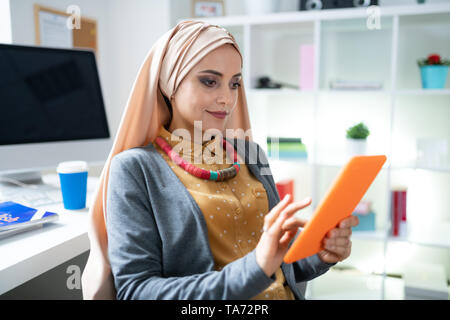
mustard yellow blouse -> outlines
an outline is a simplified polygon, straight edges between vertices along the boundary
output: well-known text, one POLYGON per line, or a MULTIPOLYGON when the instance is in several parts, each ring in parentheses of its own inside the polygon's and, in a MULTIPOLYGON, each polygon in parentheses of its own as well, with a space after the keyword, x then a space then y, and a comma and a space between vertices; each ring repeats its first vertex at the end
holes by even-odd
MULTIPOLYGON (((233 178, 219 182, 200 179, 190 174, 174 163, 154 141, 153 145, 168 163, 174 172, 190 193, 197 203, 203 214, 207 225, 209 242, 214 259, 216 270, 220 270, 229 263, 244 256, 254 250, 263 231, 264 217, 269 211, 267 195, 264 186, 251 173, 245 164, 241 164, 240 172, 233 178)), ((218 137, 214 137, 200 145, 190 140, 185 140, 173 134, 161 126, 159 130, 159 136, 163 137, 177 152, 183 158, 201 168, 208 170, 216 170, 228 168, 232 165, 226 161, 226 154, 224 150, 222 163, 216 163, 214 150, 222 149, 221 142, 218 137)), ((296 299, 287 285, 283 286, 285 279, 280 267, 276 273, 276 281, 264 291, 252 299, 296 299)))

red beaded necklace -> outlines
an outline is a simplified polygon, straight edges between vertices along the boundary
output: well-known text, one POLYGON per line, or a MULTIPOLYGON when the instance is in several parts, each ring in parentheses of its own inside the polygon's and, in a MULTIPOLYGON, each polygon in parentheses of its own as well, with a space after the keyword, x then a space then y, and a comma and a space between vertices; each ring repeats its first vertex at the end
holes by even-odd
POLYGON ((232 158, 234 162, 232 166, 228 168, 215 171, 202 169, 188 162, 176 153, 169 144, 161 137, 157 135, 155 141, 169 157, 172 161, 189 173, 197 177, 202 179, 209 180, 221 181, 229 179, 237 175, 239 171, 240 167, 239 163, 241 159, 236 151, 232 145, 224 138, 222 142, 223 143, 223 147, 226 151, 229 157, 232 149, 232 158))

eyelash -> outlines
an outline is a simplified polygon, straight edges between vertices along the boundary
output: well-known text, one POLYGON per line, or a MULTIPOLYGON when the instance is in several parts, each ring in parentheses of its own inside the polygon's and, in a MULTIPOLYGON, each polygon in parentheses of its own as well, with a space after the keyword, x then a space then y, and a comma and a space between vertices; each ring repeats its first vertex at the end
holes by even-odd
MULTIPOLYGON (((215 80, 202 80, 202 81, 206 86, 210 87, 211 86, 206 83, 208 83, 215 82, 215 80)), ((232 89, 238 89, 239 86, 240 88, 241 84, 239 83, 234 83, 234 85, 238 85, 232 89)))

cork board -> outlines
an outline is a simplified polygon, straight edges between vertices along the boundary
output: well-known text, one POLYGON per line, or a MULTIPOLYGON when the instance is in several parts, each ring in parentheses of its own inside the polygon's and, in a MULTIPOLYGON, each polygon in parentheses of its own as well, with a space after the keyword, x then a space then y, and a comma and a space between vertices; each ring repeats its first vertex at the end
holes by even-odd
POLYGON ((35 31, 35 41, 37 45, 42 45, 46 46, 48 44, 43 40, 51 37, 47 34, 41 34, 44 32, 53 32, 53 41, 59 40, 55 34, 59 32, 59 38, 71 43, 61 43, 63 46, 75 48, 88 48, 93 49, 96 54, 97 52, 97 22, 93 19, 81 17, 80 22, 80 29, 75 28, 71 29, 63 27, 61 22, 59 26, 55 23, 52 28, 52 30, 43 28, 41 24, 44 14, 47 19, 53 19, 60 22, 64 20, 64 23, 71 14, 66 12, 35 4, 34 7, 35 31), (57 28, 61 28, 58 32, 57 28))

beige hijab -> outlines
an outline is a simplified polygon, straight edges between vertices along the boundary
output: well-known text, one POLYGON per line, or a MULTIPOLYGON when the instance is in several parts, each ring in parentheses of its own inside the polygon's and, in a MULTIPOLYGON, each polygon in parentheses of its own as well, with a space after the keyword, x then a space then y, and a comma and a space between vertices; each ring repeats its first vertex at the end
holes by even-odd
MULTIPOLYGON (((90 254, 82 276, 83 299, 115 299, 116 294, 112 275, 107 253, 106 206, 106 201, 109 170, 111 160, 116 154, 131 148, 147 145, 155 140, 160 125, 170 122, 170 114, 162 93, 170 99, 175 93, 182 80, 197 63, 208 53, 224 44, 230 43, 234 45, 242 57, 240 50, 233 36, 223 28, 198 21, 183 21, 167 32, 153 45, 139 71, 120 122, 113 146, 101 174, 99 184, 89 212, 90 219, 88 232, 90 243, 90 254)), ((228 122, 227 129, 240 129, 234 136, 238 138, 252 140, 245 92, 243 82, 239 90, 237 106, 228 122), (246 131, 246 136, 242 135, 242 131, 246 131)))

